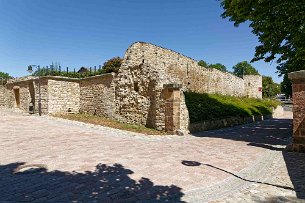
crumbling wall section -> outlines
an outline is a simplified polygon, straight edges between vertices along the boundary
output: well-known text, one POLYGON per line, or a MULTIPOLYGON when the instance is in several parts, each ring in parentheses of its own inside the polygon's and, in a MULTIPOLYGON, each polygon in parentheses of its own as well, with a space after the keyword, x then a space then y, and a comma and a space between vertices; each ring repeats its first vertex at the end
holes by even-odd
MULTIPOLYGON (((137 123, 161 130, 165 130, 165 104, 166 100, 163 94, 163 85, 168 84, 182 84, 181 91, 190 91, 200 93, 216 93, 235 96, 246 96, 244 80, 229 73, 222 72, 218 70, 206 68, 199 66, 195 60, 173 51, 147 43, 138 42, 131 45, 126 51, 122 65, 115 80, 116 86, 116 108, 115 112, 119 120, 130 123, 137 123)), ((182 95, 180 116, 181 120, 180 125, 180 129, 187 129, 189 121, 187 109, 182 95)))
POLYGON ((7 91, 6 87, 4 85, 0 85, 0 106, 6 106, 6 103, 7 91))
POLYGON ((6 84, 7 88, 7 99, 6 97, 7 106, 11 108, 18 108, 24 111, 28 111, 29 107, 30 99, 30 93, 28 89, 28 81, 21 81, 19 82, 6 84))

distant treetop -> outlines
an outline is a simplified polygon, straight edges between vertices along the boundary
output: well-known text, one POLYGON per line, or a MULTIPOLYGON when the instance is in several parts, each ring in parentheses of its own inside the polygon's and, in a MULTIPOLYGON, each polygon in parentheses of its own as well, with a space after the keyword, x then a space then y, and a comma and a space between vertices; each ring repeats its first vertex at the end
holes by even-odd
POLYGON ((200 60, 198 63, 198 65, 206 68, 208 67, 208 65, 204 60, 200 60))
POLYGON ((207 66, 210 68, 212 68, 217 69, 221 71, 226 72, 227 70, 226 66, 220 63, 215 63, 217 64, 211 64, 207 66))
POLYGON ((233 67, 233 74, 239 77, 242 77, 244 75, 259 75, 258 71, 250 64, 246 61, 243 61, 238 63, 234 66, 233 67))
POLYGON ((2 85, 6 83, 8 79, 14 78, 7 73, 1 72, 0 73, 0 85, 2 85))
POLYGON ((117 73, 119 69, 121 66, 123 59, 119 57, 115 57, 113 58, 112 58, 105 62, 103 66, 102 71, 104 73, 109 73, 113 72, 117 73))

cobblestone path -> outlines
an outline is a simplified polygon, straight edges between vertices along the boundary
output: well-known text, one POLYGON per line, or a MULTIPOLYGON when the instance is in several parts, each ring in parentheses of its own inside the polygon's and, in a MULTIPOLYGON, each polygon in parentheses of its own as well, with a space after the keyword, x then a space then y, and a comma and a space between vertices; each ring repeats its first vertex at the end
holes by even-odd
POLYGON ((291 136, 291 121, 287 115, 283 118, 265 121, 259 123, 212 131, 204 132, 182 137, 176 136, 148 136, 104 127, 85 124, 45 116, 41 117, 22 114, 0 109, 0 202, 73 202, 180 202, 263 202, 267 201, 300 202, 304 199, 304 167, 304 155, 295 153, 283 152, 283 147, 288 143, 291 136), (26 170, 27 165, 41 167, 34 170, 26 170))

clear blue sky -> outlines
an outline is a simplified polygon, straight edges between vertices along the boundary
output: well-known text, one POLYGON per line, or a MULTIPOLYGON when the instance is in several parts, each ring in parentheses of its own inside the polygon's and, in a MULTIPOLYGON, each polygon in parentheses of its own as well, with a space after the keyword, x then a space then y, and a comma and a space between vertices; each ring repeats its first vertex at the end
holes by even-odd
MULTIPOLYGON (((102 64, 108 59, 117 56, 123 56, 125 51, 132 42, 139 41, 148 42, 174 50, 197 60, 203 59, 209 63, 222 63, 229 69, 238 62, 245 60, 250 61, 254 54, 254 49, 258 42, 257 37, 252 34, 248 25, 244 24, 237 28, 229 21, 220 17, 222 10, 217 0, 154 0, 148 1, 138 0, 28 0, 0 0, 0 71, 19 77, 27 74, 26 69, 28 65, 33 64, 44 66, 56 61, 61 63, 62 67, 78 68, 82 66, 92 66, 102 64)), ((276 63, 270 64, 262 62, 257 62, 253 64, 261 74, 272 76, 277 83, 282 80, 276 76, 276 63)))

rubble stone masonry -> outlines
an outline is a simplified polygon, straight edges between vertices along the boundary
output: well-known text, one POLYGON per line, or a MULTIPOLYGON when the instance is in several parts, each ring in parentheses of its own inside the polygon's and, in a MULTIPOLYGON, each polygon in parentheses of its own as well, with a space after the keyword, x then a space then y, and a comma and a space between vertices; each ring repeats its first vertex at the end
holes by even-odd
POLYGON ((5 100, 6 98, 6 92, 7 90, 5 86, 4 85, 0 85, 0 106, 5 106, 6 102, 5 100))
POLYGON ((80 91, 79 82, 77 81, 68 81, 49 79, 48 82, 48 113, 69 112, 78 113, 80 108, 80 91))
POLYGON ((95 115, 102 116, 110 118, 114 118, 115 102, 115 88, 114 84, 113 79, 115 75, 114 73, 110 73, 102 75, 90 77, 83 79, 81 79, 79 84, 80 86, 80 112, 95 115))
MULTIPOLYGON (((185 103, 184 92, 189 91, 200 93, 216 93, 235 96, 245 96, 258 98, 262 98, 262 80, 261 76, 246 76, 242 79, 231 74, 214 69, 206 68, 199 66, 196 61, 174 51, 151 44, 142 42, 136 42, 129 47, 125 53, 121 67, 118 73, 105 74, 81 79, 50 76, 40 78, 42 106, 42 112, 46 114, 48 113, 79 112, 103 116, 116 119, 123 122, 143 125, 160 130, 165 130, 177 134, 185 134, 189 128, 189 114, 185 103)), ((39 96, 38 77, 28 77, 9 81, 6 86, 6 94, 2 93, 0 88, 0 105, 4 105, 11 108, 19 108, 28 112, 29 103, 33 103, 36 110, 39 96)))
POLYGON ((187 109, 184 100, 183 91, 191 91, 201 93, 216 93, 235 96, 248 96, 258 98, 262 98, 261 89, 261 76, 248 77, 244 80, 229 73, 222 72, 215 69, 210 69, 199 66, 195 60, 178 53, 171 50, 162 48, 148 43, 136 42, 129 47, 126 51, 122 65, 115 80, 116 86, 115 98, 117 119, 121 120, 125 122, 141 124, 161 130, 166 129, 166 126, 171 126, 166 119, 166 111, 168 103, 164 87, 164 85, 181 85, 180 92, 180 122, 170 131, 188 131, 189 118, 187 109))

